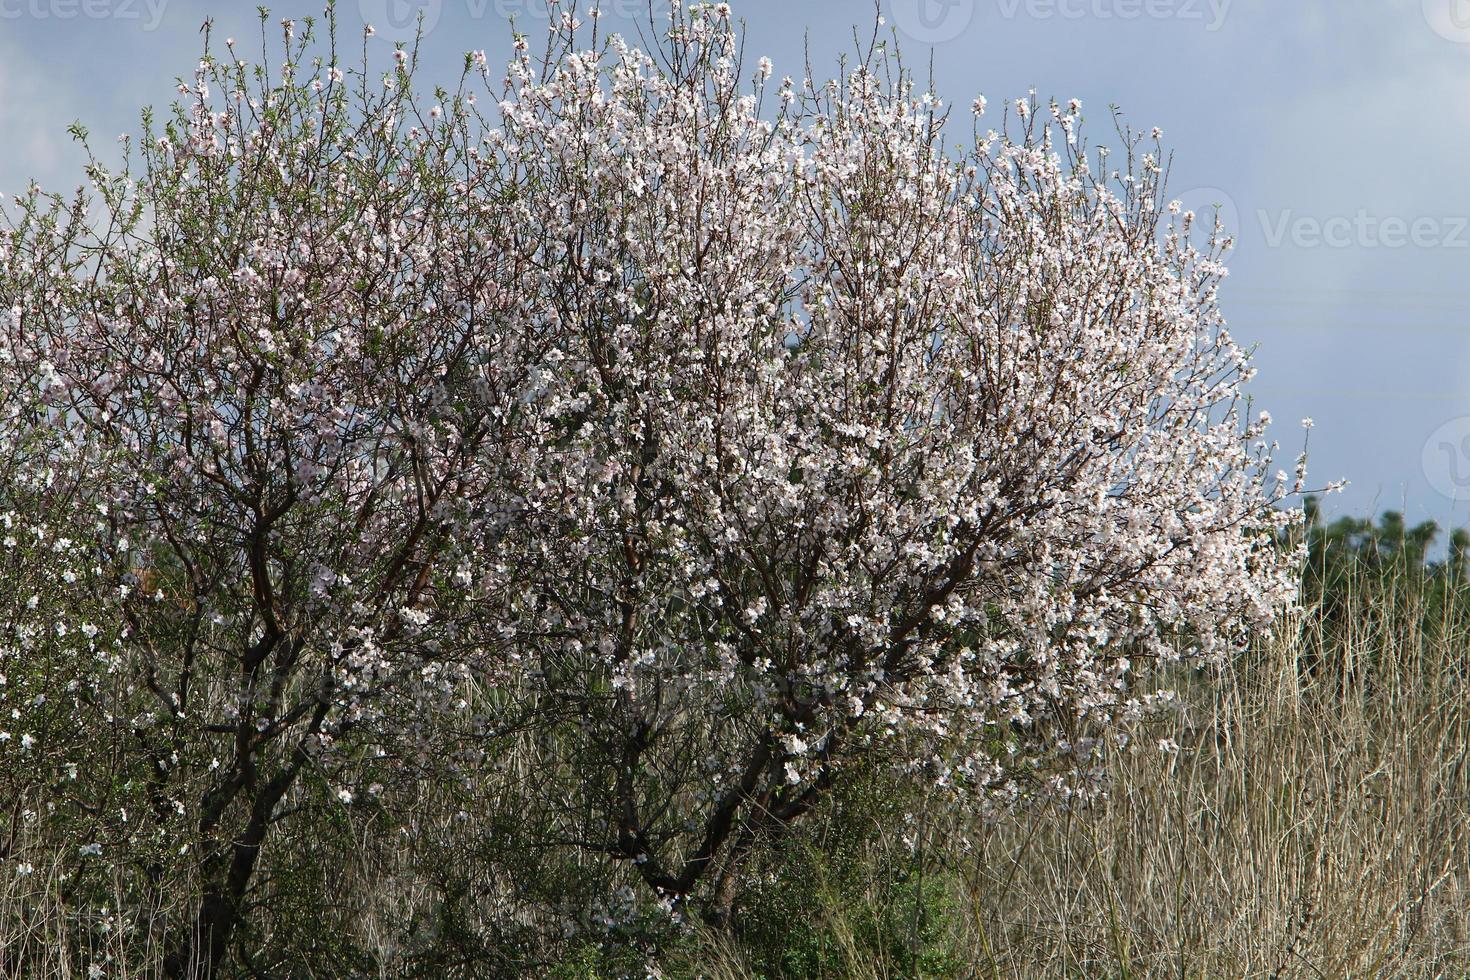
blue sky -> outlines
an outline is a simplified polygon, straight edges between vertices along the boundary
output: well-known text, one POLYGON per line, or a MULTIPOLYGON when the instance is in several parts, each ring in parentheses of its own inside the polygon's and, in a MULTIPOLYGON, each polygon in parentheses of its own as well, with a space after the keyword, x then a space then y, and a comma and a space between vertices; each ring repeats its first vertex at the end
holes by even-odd
MULTIPOLYGON (((1272 412, 1286 447, 1299 445, 1301 417, 1313 416, 1311 472, 1315 483, 1348 478, 1352 485, 1329 506, 1335 513, 1404 508, 1411 518, 1470 524, 1470 0, 880 0, 876 7, 899 34, 911 65, 931 61, 939 94, 960 106, 982 92, 994 102, 1027 94, 1081 99, 1093 142, 1110 135, 1109 105, 1137 129, 1159 125, 1175 155, 1171 190, 1197 210, 1219 203, 1239 239, 1222 299, 1234 333, 1258 348, 1257 401, 1272 412)), ((0 191, 14 192, 33 176, 53 190, 75 186, 82 170, 65 127, 79 119, 103 146, 119 133, 136 131, 139 107, 172 101, 174 78, 189 74, 200 50, 202 22, 212 17, 219 37, 258 38, 254 4, 166 0, 0 0, 0 191)), ((498 61, 508 54, 510 16, 533 35, 545 21, 541 0, 339 0, 340 21, 355 35, 365 20, 375 24, 382 58, 421 8, 430 27, 425 43, 430 78, 452 81, 465 50, 484 48, 498 61)), ((747 53, 772 56, 778 74, 800 75, 804 43, 824 74, 858 31, 871 32, 876 6, 865 0, 734 0, 735 14, 746 22, 747 53)), ((605 24, 630 31, 648 0, 603 0, 605 24)), ((319 13, 320 0, 273 3, 271 20, 319 13)))

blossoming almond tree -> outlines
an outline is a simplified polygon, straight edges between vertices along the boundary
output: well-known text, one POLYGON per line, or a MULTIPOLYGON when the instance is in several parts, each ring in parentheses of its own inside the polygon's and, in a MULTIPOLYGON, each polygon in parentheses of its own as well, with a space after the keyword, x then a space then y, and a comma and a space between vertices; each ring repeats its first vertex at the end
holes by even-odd
POLYGON ((569 43, 544 67, 523 52, 505 79, 503 153, 507 166, 535 176, 512 224, 537 228, 548 297, 569 337, 545 396, 561 419, 557 453, 544 459, 514 614, 549 700, 571 700, 584 716, 560 744, 578 802, 560 814, 564 835, 627 860, 657 893, 679 902, 705 887, 716 919, 728 915, 743 854, 812 807, 850 759, 884 757, 983 806, 1031 791, 1086 791, 1092 738, 1151 699, 1129 683, 1142 664, 1222 655, 1272 619, 1294 592, 1290 563, 1274 539, 1295 518, 1272 507, 1301 483, 1271 473, 1264 417, 1245 418, 1241 388, 1252 372, 1217 313, 1219 236, 1203 254, 1190 244, 1191 216, 1166 200, 1159 153, 1126 133, 1122 166, 1079 140, 1080 107, 1017 101, 998 130, 985 128, 983 99, 963 132, 937 97, 922 93, 880 44, 835 82, 775 80, 767 59, 745 76, 726 5, 705 5, 676 20, 665 47, 642 52, 616 39, 596 52, 569 43))
POLYGON ((1271 621, 1293 595, 1292 558, 1275 545, 1292 514, 1276 507, 1303 479, 1272 474, 1265 418, 1245 415, 1249 360, 1224 329, 1216 304, 1221 242, 1195 249, 1188 216, 1167 202, 1158 147, 1124 133, 1121 163, 1081 141, 1079 107, 1016 102, 991 130, 980 99, 963 126, 878 43, 833 81, 778 79, 763 58, 748 75, 724 4, 681 10, 649 51, 561 16, 542 59, 521 39, 503 78, 476 54, 458 91, 415 96, 408 51, 385 73, 350 71, 288 22, 282 63, 250 67, 214 40, 163 130, 149 126, 136 168, 91 167, 91 193, 71 202, 34 190, 11 205, 3 241, 6 389, 21 392, 1 434, 21 462, 7 469, 0 512, 31 510, 32 553, 70 519, 88 574, 54 580, 28 634, 79 677, 100 669, 117 683, 63 685, 71 704, 118 747, 143 806, 128 818, 99 812, 86 855, 138 854, 146 917, 180 881, 195 889, 164 943, 175 975, 211 975, 233 948, 248 963, 250 912, 270 897, 256 870, 278 826, 306 833, 364 793, 355 776, 369 763, 520 794, 529 836, 623 869, 676 910, 693 900, 717 922, 730 916, 747 854, 810 810, 855 760, 879 760, 983 808, 1035 793, 1091 792, 1097 740, 1152 702, 1146 667, 1161 660, 1220 657, 1271 621), (176 878, 156 856, 163 847, 189 856, 176 878), (534 780, 495 781, 509 757, 534 780), (57 642, 84 621, 98 636, 57 642))
POLYGON ((494 159, 478 155, 464 112, 418 104, 402 57, 384 78, 345 73, 287 21, 282 64, 250 69, 234 50, 208 51, 167 125, 146 135, 140 175, 91 167, 92 199, 71 206, 36 189, 13 205, 4 249, 11 362, 42 378, 44 412, 31 420, 54 441, 88 447, 82 502, 105 516, 104 547, 114 578, 103 596, 123 639, 107 669, 125 674, 131 699, 97 705, 93 713, 131 747, 153 811, 114 828, 122 844, 140 821, 193 857, 193 918, 165 941, 171 972, 211 975, 255 899, 253 875, 263 843, 277 824, 313 804, 293 793, 304 776, 350 800, 350 768, 369 746, 433 747, 433 719, 458 703, 466 677, 494 678, 497 639, 479 552, 516 521, 511 474, 536 447, 535 366, 555 336, 515 284, 526 256, 497 203, 503 187, 494 159))

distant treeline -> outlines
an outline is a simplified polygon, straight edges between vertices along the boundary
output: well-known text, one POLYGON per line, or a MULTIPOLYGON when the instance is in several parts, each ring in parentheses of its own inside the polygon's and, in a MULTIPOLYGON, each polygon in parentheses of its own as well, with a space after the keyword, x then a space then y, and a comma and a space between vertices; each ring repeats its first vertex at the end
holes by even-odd
POLYGON ((1307 558, 1303 572, 1302 599, 1309 612, 1317 616, 1327 635, 1361 624, 1347 621, 1355 616, 1361 620, 1363 606, 1352 602, 1353 596, 1368 593, 1410 606, 1421 627, 1435 628, 1470 619, 1470 569, 1470 530, 1456 527, 1449 532, 1447 549, 1435 548, 1444 530, 1433 520, 1410 525, 1399 511, 1385 511, 1377 519, 1344 517, 1325 522, 1317 498, 1306 499, 1307 558))

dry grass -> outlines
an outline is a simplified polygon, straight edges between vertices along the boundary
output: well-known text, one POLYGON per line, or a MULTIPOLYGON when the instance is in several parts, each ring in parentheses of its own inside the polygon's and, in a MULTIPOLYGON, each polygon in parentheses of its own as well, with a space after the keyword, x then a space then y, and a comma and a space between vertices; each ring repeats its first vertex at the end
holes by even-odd
POLYGON ((1225 673, 1216 684, 1194 686, 1175 736, 1184 749, 1175 757, 1148 746, 1115 759, 1112 797, 1092 813, 1074 815, 1043 814, 988 835, 966 885, 976 939, 991 946, 981 975, 1318 976, 1447 976, 1470 971, 1470 877, 1466 877, 1470 829, 1465 754, 1470 745, 1463 648, 1410 631, 1400 636, 1359 636, 1345 648, 1352 655, 1307 674, 1288 644, 1273 645, 1225 673))
MULTIPOLYGON (((66 877, 58 862, 45 866, 32 864, 30 873, 0 881, 0 977, 62 978, 103 976, 117 980, 161 980, 163 954, 148 916, 118 900, 81 912, 74 897, 74 882, 66 877)), ((122 881, 114 881, 114 893, 123 894, 128 890, 122 881)))

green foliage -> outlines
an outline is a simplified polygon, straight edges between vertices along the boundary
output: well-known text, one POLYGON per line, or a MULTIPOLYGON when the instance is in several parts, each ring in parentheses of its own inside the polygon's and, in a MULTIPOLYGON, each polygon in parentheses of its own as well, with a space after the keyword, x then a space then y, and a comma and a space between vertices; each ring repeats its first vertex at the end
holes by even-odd
POLYGON ((937 836, 926 814, 932 809, 920 795, 877 768, 850 773, 839 785, 830 806, 808 823, 794 827, 765 853, 738 905, 734 930, 754 977, 812 980, 853 976, 863 964, 884 963, 890 975, 915 978, 959 976, 964 972, 955 941, 958 911, 946 862, 954 855, 937 836))
POLYGON ((1412 621, 1414 626, 1436 636, 1470 621, 1470 582, 1467 578, 1467 557, 1470 553, 1470 533, 1463 528, 1452 531, 1444 556, 1435 558, 1433 548, 1441 530, 1433 520, 1409 526, 1400 512, 1386 511, 1377 520, 1343 517, 1325 524, 1316 499, 1306 499, 1308 557, 1303 572, 1303 600, 1319 619, 1319 633, 1328 643, 1345 641, 1352 632, 1402 629, 1412 621), (1372 596, 1382 601, 1365 604, 1352 601, 1359 595, 1372 596), (1378 615, 1392 609, 1393 616, 1378 615))
POLYGON ((649 975, 649 958, 631 947, 588 942, 575 948, 547 973, 548 980, 621 980, 625 978, 644 977, 649 975))

